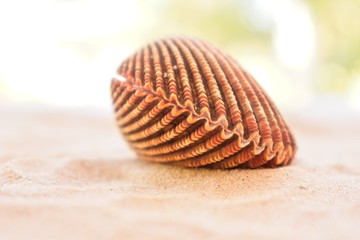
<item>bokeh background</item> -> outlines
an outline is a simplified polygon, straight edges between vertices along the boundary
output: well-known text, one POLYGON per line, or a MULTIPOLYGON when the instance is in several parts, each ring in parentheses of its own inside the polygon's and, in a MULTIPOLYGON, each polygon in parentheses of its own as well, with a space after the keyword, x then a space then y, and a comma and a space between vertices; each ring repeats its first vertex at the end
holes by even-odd
POLYGON ((197 0, 154 0, 150 1, 142 0, 121 1, 117 0, 13 0, 0 2, 0 101, 4 102, 73 107, 81 106, 110 108, 111 104, 109 92, 110 80, 120 62, 143 44, 161 37, 177 35, 191 35, 210 41, 232 55, 253 74, 280 107, 289 111, 302 111, 311 109, 317 111, 333 111, 339 109, 360 112, 360 0, 223 0, 219 1, 197 0))

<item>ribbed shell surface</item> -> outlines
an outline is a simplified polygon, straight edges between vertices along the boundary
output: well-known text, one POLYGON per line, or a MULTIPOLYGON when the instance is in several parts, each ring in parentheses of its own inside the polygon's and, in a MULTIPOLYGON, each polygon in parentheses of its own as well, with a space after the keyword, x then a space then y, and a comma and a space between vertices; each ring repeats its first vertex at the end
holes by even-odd
POLYGON ((125 138, 141 159, 149 161, 173 164, 186 167, 196 167, 205 166, 215 168, 254 168, 262 166, 271 167, 289 164, 294 157, 296 147, 294 138, 279 112, 271 100, 251 75, 246 71, 229 56, 209 43, 193 38, 167 38, 151 43, 138 51, 123 62, 117 71, 117 77, 112 78, 111 91, 117 123, 125 138))

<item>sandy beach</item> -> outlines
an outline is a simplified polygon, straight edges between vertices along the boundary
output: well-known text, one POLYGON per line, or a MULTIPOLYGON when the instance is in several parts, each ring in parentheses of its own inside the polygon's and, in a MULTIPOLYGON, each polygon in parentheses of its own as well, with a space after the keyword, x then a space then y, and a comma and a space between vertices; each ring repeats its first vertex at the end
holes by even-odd
POLYGON ((2 105, 0 112, 0 239, 264 239, 360 239, 360 131, 360 118, 350 117, 339 118, 284 115, 294 132, 299 148, 295 161, 291 166, 276 169, 234 170, 185 169, 166 165, 146 163, 137 158, 118 133, 111 110, 71 109, 2 105))

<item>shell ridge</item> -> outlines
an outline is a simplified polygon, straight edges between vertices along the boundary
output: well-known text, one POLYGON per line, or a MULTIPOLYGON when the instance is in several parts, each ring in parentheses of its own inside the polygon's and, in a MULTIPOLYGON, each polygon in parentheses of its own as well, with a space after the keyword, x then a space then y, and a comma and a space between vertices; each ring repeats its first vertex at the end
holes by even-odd
MULTIPOLYGON (((129 82, 120 82, 120 86, 121 85, 127 88, 129 87, 132 88, 137 88, 137 90, 150 95, 147 95, 147 97, 151 96, 152 95, 155 99, 153 100, 158 100, 164 102, 164 104, 168 104, 168 106, 177 107, 177 106, 181 107, 182 110, 188 112, 191 116, 192 114, 194 118, 200 120, 202 117, 194 115, 194 113, 190 111, 179 103, 180 102, 175 102, 175 103, 169 99, 164 98, 164 96, 159 96, 154 92, 148 90, 136 85, 135 83, 129 82)), ((118 111, 117 110, 117 114, 122 116, 119 112, 122 113, 129 110, 127 106, 126 104, 126 106, 121 106, 124 108, 122 108, 118 111)), ((127 105, 129 105, 135 101, 130 101, 132 102, 127 105)), ((136 121, 135 125, 138 124, 136 121)))
MULTIPOLYGON (((221 133, 221 138, 225 140, 229 137, 226 135, 224 135, 224 131, 225 133, 226 131, 229 136, 230 132, 228 132, 223 124, 221 124, 222 118, 219 118, 218 121, 216 121, 214 122, 209 119, 207 119, 208 123, 212 125, 213 126, 222 125, 223 130, 221 133)), ((166 123, 164 124, 157 124, 159 125, 153 127, 152 130, 148 130, 143 134, 141 134, 141 137, 146 137, 154 133, 155 130, 166 125, 166 123)), ((219 138, 215 138, 217 139, 209 140, 207 144, 208 145, 204 145, 209 148, 211 145, 212 144, 216 144, 216 145, 220 142, 216 141, 217 140, 219 140, 219 138)), ((125 83, 120 83, 122 84, 129 85, 133 87, 136 84, 128 82, 123 82, 125 83)), ((132 137, 127 137, 130 141, 134 141, 134 140, 139 138, 139 136, 136 136, 136 138, 132 137)), ((200 152, 196 152, 196 151, 192 154, 197 154, 204 150, 205 149, 203 146, 200 152)), ((148 89, 142 89, 141 87, 137 89, 140 90, 148 92, 148 89)), ((142 126, 145 124, 143 123, 138 123, 137 121, 136 125, 142 126)), ((130 130, 124 132, 125 134, 129 131, 134 129, 131 128, 130 130)), ((147 117, 147 119, 150 119, 154 116, 149 116, 151 117, 147 117)), ((192 111, 188 113, 191 115, 193 115, 192 111)), ((199 118, 198 116, 194 116, 195 118, 199 118)), ((161 99, 165 101, 167 100, 165 99, 161 99)), ((156 94, 152 92, 151 94, 156 94)), ((173 104, 175 103, 167 102, 173 104)), ((186 111, 188 111, 187 108, 186 111)), ((146 117, 145 115, 144 119, 146 117)))
POLYGON ((173 66, 171 58, 167 48, 162 42, 158 42, 158 45, 160 49, 160 52, 163 58, 162 57, 163 64, 165 68, 165 74, 164 78, 166 82, 166 84, 165 84, 167 87, 170 95, 174 95, 177 96, 178 94, 177 84, 175 78, 175 74, 172 67, 173 66))
POLYGON ((143 55, 144 53, 143 60, 143 64, 144 68, 143 69, 143 73, 144 85, 153 90, 153 82, 151 81, 152 75, 151 61, 151 57, 150 56, 152 55, 151 50, 149 46, 145 46, 147 47, 144 47, 143 55))
MULTIPOLYGON (((152 79, 154 87, 154 89, 157 93, 160 90, 164 91, 164 81, 162 77, 163 76, 162 69, 162 65, 158 51, 158 49, 154 42, 149 45, 149 46, 151 50, 151 54, 152 54, 150 57, 151 61, 151 65, 153 70, 153 75, 152 79)), ((165 91, 164 94, 166 94, 165 91)))
POLYGON ((144 50, 142 49, 136 54, 135 63, 135 70, 134 74, 135 82, 137 85, 143 85, 143 67, 144 63, 143 54, 144 50))
POLYGON ((219 116, 224 115, 226 114, 225 105, 222 98, 219 88, 215 78, 214 79, 214 74, 205 57, 203 54, 190 40, 184 39, 183 41, 184 45, 185 45, 190 49, 194 56, 194 60, 195 60, 199 68, 204 76, 203 80, 203 85, 208 88, 209 93, 207 97, 210 104, 210 111, 214 106, 214 116, 213 120, 217 119, 219 116))
POLYGON ((164 39, 164 44, 169 48, 169 52, 173 54, 170 55, 173 55, 175 60, 175 64, 173 67, 175 70, 175 66, 178 71, 179 85, 182 89, 184 102, 192 102, 196 99, 194 99, 194 94, 192 90, 191 81, 188 79, 190 78, 188 74, 189 71, 187 66, 183 59, 185 59, 184 58, 179 50, 174 44, 173 42, 168 40, 169 39, 164 39))
POLYGON ((209 95, 209 91, 208 90, 204 84, 201 69, 199 69, 197 62, 196 62, 192 53, 186 46, 183 42, 176 39, 172 41, 176 44, 180 51, 182 51, 188 64, 192 74, 192 77, 194 81, 194 88, 198 101, 198 111, 196 112, 201 112, 202 110, 206 110, 210 113, 210 105, 209 100, 207 96, 209 95))
POLYGON ((234 128, 236 123, 241 122, 242 124, 241 113, 237 106, 237 102, 224 71, 221 67, 218 61, 213 54, 200 43, 198 41, 194 41, 194 43, 202 52, 209 65, 214 71, 214 78, 217 83, 218 88, 221 95, 222 99, 226 105, 226 111, 227 121, 229 125, 228 127, 231 131, 234 128))
POLYGON ((238 107, 241 111, 243 120, 242 121, 244 125, 244 133, 245 137, 255 132, 258 132, 258 128, 256 124, 254 124, 256 121, 249 99, 246 93, 243 88, 242 84, 236 75, 232 65, 231 65, 227 56, 217 48, 213 47, 206 42, 202 43, 209 47, 213 51, 217 53, 218 58, 219 62, 225 70, 228 75, 228 79, 237 99, 238 107))

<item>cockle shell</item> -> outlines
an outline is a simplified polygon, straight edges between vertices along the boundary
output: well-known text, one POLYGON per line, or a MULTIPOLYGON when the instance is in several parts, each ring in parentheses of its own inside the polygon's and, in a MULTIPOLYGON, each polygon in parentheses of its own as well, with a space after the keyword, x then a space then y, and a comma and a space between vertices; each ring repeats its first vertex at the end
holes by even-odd
POLYGON ((294 157, 296 146, 293 136, 276 107, 252 76, 239 65, 229 56, 209 43, 193 38, 167 38, 152 43, 139 50, 122 63, 111 83, 111 92, 118 126, 127 141, 141 159, 149 161, 173 164, 186 167, 196 167, 205 166, 215 168, 254 168, 262 166, 275 167, 289 164, 294 157))

